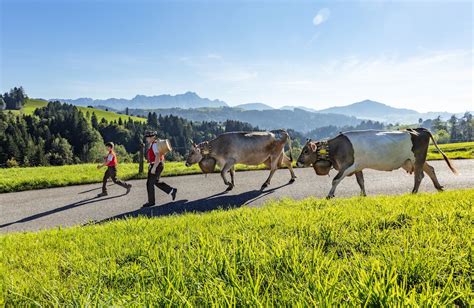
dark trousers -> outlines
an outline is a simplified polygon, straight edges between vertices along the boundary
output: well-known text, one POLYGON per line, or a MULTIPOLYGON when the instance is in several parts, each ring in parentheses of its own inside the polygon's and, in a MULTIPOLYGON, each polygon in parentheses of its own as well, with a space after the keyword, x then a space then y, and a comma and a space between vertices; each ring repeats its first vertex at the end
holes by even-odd
POLYGON ((151 174, 151 170, 153 166, 153 164, 150 165, 148 169, 147 185, 148 201, 150 203, 155 203, 155 192, 154 187, 155 185, 161 190, 167 194, 172 193, 170 192, 174 189, 172 187, 165 183, 159 181, 161 173, 162 173, 163 169, 164 168, 163 163, 159 163, 156 169, 156 170, 155 174, 151 174))
POLYGON ((104 175, 103 180, 102 192, 107 192, 106 184, 108 179, 111 178, 114 183, 122 187, 127 188, 128 186, 126 183, 116 178, 117 171, 116 167, 108 167, 104 175))

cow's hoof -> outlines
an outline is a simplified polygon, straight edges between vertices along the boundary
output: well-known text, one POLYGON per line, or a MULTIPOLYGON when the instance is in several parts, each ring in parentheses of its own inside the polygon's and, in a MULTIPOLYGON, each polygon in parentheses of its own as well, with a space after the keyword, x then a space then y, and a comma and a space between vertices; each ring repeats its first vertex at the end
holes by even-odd
POLYGON ((268 184, 264 183, 266 184, 264 184, 261 186, 261 190, 263 190, 268 187, 268 184))
POLYGON ((231 185, 229 185, 226 190, 227 191, 231 191, 233 188, 233 186, 231 185))
POLYGON ((291 184, 295 182, 295 178, 291 178, 289 181, 290 185, 291 184))
POLYGON ((325 198, 328 200, 331 199, 335 197, 334 195, 329 195, 325 198))

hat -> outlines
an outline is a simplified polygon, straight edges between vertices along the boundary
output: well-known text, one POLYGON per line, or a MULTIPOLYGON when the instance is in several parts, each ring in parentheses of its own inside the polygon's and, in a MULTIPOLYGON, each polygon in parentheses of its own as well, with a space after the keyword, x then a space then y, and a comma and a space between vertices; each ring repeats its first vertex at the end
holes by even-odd
POLYGON ((145 133, 145 137, 153 137, 157 135, 157 132, 155 131, 146 131, 145 133))
POLYGON ((114 143, 112 142, 108 142, 104 144, 106 145, 105 146, 109 147, 114 148, 114 143))

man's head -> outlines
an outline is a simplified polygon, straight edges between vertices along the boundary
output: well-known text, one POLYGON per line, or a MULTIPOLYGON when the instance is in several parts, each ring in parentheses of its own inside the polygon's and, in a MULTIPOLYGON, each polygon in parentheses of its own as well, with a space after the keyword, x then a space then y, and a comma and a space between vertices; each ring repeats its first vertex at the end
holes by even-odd
POLYGON ((147 143, 152 143, 155 139, 156 141, 157 132, 155 131, 147 131, 145 134, 146 139, 147 143))
POLYGON ((105 145, 109 151, 112 151, 114 148, 114 143, 112 142, 109 142, 105 143, 105 145))

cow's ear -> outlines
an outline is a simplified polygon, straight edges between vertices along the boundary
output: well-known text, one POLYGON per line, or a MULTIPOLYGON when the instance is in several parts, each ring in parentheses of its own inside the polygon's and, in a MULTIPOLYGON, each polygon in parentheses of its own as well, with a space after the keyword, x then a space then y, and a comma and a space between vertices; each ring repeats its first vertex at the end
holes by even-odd
POLYGON ((311 149, 314 153, 315 152, 317 148, 317 147, 316 143, 310 143, 311 149))

